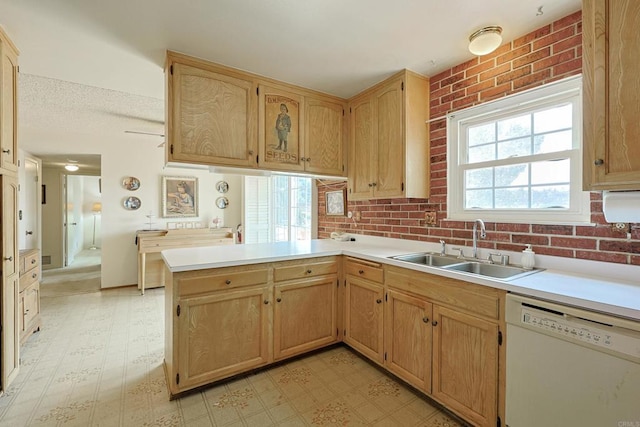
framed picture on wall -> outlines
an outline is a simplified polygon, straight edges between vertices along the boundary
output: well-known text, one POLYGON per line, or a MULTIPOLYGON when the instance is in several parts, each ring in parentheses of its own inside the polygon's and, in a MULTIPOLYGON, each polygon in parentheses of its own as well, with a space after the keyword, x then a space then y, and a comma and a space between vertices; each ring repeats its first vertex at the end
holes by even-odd
POLYGON ((198 179, 195 177, 182 177, 162 176, 162 217, 198 217, 198 179))
POLYGON ((342 189, 344 190, 331 191, 325 192, 326 215, 331 216, 345 216, 346 198, 346 189, 342 189))

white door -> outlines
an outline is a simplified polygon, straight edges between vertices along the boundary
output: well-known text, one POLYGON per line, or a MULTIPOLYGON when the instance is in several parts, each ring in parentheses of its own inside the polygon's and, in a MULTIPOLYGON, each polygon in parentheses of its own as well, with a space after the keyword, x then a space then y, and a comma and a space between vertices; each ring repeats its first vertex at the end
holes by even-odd
POLYGON ((65 262, 64 267, 69 266, 73 263, 75 256, 78 251, 77 244, 78 238, 77 236, 80 229, 79 218, 77 214, 76 177, 77 176, 63 175, 63 191, 64 225, 65 239, 64 252, 65 262))
POLYGON ((24 205, 21 208, 22 217, 20 231, 21 236, 24 240, 19 247, 27 249, 39 248, 40 235, 39 218, 40 206, 39 186, 40 184, 38 179, 39 171, 39 164, 35 159, 24 158, 25 174, 24 184, 20 186, 24 196, 23 201, 24 205))

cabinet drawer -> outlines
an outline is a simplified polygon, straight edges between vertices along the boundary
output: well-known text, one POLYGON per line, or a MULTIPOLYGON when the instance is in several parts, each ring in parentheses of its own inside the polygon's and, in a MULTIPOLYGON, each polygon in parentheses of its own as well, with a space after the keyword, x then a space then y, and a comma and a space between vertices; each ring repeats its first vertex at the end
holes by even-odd
POLYGON ((338 270, 338 264, 336 259, 319 262, 315 262, 301 263, 297 265, 274 265, 274 281, 277 282, 289 280, 332 274, 337 274, 338 270))
POLYGON ((497 320, 501 319, 501 301, 507 292, 445 277, 393 267, 387 267, 385 282, 387 286, 427 297, 432 301, 445 304, 465 311, 469 313, 497 320))
POLYGON ((39 311, 39 283, 35 283, 21 292, 23 323, 23 328, 27 329, 33 319, 38 315, 39 311))
POLYGON ((384 275, 383 270, 380 264, 352 258, 348 258, 345 262, 345 273, 354 276, 380 283, 382 283, 384 275))
POLYGON ((21 275, 30 270, 39 266, 39 251, 34 250, 20 254, 20 263, 19 269, 20 267, 19 274, 21 275))
POLYGON ((239 271, 236 267, 232 270, 222 271, 217 270, 208 274, 206 272, 197 272, 193 275, 178 279, 179 296, 185 296, 221 290, 235 289, 248 286, 266 284, 268 280, 268 268, 239 271))
POLYGON ((36 268, 28 271, 24 274, 21 274, 19 278, 19 288, 21 292, 38 280, 38 276, 39 270, 36 268))

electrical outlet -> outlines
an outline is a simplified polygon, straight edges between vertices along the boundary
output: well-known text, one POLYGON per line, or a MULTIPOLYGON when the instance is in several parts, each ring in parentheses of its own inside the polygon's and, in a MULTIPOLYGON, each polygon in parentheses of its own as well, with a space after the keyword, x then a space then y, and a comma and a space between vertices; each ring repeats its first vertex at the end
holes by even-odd
POLYGON ((625 232, 627 229, 627 224, 625 223, 612 223, 611 226, 614 231, 616 231, 625 232))
POLYGON ((426 212, 425 213, 425 221, 426 225, 435 225, 436 223, 437 217, 437 213, 434 211, 428 211, 426 212))

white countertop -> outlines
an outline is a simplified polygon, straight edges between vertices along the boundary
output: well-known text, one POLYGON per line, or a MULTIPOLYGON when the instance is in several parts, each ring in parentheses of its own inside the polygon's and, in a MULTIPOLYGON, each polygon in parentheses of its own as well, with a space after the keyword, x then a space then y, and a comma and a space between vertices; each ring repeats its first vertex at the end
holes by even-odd
MULTIPOLYGON (((162 255, 170 271, 177 272, 297 259, 320 256, 345 255, 463 280, 520 294, 597 311, 640 321, 640 266, 625 265, 536 255, 536 265, 546 270, 508 281, 477 276, 469 274, 390 259, 387 257, 417 252, 439 252, 439 245, 431 243, 358 235, 353 235, 356 241, 341 242, 330 240, 319 240, 254 244, 228 245, 164 250, 162 255)), ((518 264, 518 254, 511 253, 511 262, 518 264)))

